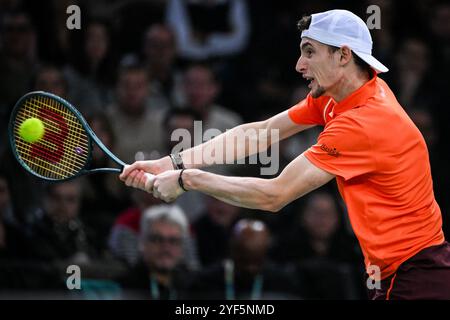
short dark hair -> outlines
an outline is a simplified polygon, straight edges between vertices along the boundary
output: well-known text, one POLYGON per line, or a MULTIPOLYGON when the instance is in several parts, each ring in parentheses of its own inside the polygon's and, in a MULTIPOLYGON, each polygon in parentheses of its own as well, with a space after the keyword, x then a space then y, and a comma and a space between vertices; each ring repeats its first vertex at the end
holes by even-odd
MULTIPOLYGON (((368 64, 358 56, 352 51, 352 53, 354 60, 355 63, 362 72, 367 72, 371 77, 373 70, 369 64, 368 64)), ((308 29, 311 23, 311 15, 306 15, 301 18, 297 23, 297 27, 300 32, 301 32, 308 29)), ((332 53, 338 50, 339 48, 335 46, 327 45, 332 53)))
POLYGON ((196 68, 200 68, 206 70, 210 73, 211 77, 211 80, 215 83, 220 83, 220 80, 216 71, 211 61, 207 61, 195 62, 194 62, 186 66, 184 70, 184 73, 186 73, 190 70, 196 68))
POLYGON ((149 80, 149 76, 147 71, 142 64, 139 63, 135 61, 131 61, 133 62, 125 62, 119 66, 117 73, 117 77, 116 81, 118 82, 121 78, 123 76, 129 73, 140 73, 144 74, 147 79, 148 80, 149 80))
POLYGON ((168 128, 169 124, 170 121, 175 117, 184 117, 182 116, 190 117, 195 121, 202 120, 202 118, 200 114, 194 110, 190 108, 174 108, 176 107, 169 109, 166 113, 163 118, 163 122, 162 123, 164 128, 168 128))

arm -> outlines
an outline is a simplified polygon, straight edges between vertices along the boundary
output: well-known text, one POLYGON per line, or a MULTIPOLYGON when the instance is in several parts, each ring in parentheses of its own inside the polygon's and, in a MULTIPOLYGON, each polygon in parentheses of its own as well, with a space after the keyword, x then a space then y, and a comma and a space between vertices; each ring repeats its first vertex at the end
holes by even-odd
POLYGON ((207 154, 221 152, 223 156, 227 155, 228 157, 231 152, 233 160, 238 160, 250 156, 255 153, 265 151, 270 146, 277 141, 272 141, 271 130, 278 130, 278 136, 280 141, 299 132, 314 126, 312 125, 299 125, 293 122, 288 115, 288 111, 284 111, 264 121, 254 122, 240 125, 219 135, 208 141, 182 152, 181 156, 185 164, 186 168, 201 168, 209 165, 204 160, 203 155, 207 149, 207 154), (259 150, 249 147, 256 144, 259 145, 259 150), (197 159, 203 160, 198 163, 197 159))
POLYGON ((188 170, 183 173, 183 180, 188 190, 197 190, 207 194, 225 202, 238 206, 275 212, 279 210, 289 203, 330 181, 334 176, 316 167, 302 155, 300 155, 288 165, 278 177, 273 179, 269 179, 238 177, 232 177, 222 176, 198 170, 188 170))
MULTIPOLYGON (((242 177, 231 177, 214 174, 195 169, 185 170, 182 177, 186 189, 199 191, 214 197, 220 200, 237 206, 268 211, 276 212, 291 202, 330 181, 335 176, 315 166, 301 154, 289 164, 277 178, 269 179, 242 177)), ((179 171, 167 171, 155 177, 152 186, 147 186, 146 191, 153 192, 154 196, 167 201, 172 201, 184 192, 178 184, 179 171)), ((138 175, 137 180, 130 179, 127 184, 143 189, 146 181, 145 175, 138 175)))
MULTIPOLYGON (((265 151, 270 145, 277 141, 271 141, 271 130, 278 130, 280 141, 297 133, 309 128, 314 127, 314 125, 299 125, 293 122, 288 115, 288 111, 284 111, 264 121, 254 122, 240 125, 219 135, 208 141, 184 151, 180 154, 187 169, 206 167, 209 164, 204 161, 203 155, 207 149, 209 154, 211 153, 224 152, 221 154, 226 155, 227 150, 233 150, 228 155, 232 154, 232 159, 236 160, 250 156, 256 151, 248 146, 261 142, 261 137, 267 139, 267 143, 263 143, 258 152, 265 151), (266 135, 260 135, 261 132, 266 132, 266 135), (244 132, 246 139, 242 138, 244 132)), ((120 177, 124 181, 129 174, 134 170, 142 170, 153 174, 157 174, 174 169, 170 158, 167 156, 158 160, 152 161, 138 161, 131 165, 125 167, 120 177)))

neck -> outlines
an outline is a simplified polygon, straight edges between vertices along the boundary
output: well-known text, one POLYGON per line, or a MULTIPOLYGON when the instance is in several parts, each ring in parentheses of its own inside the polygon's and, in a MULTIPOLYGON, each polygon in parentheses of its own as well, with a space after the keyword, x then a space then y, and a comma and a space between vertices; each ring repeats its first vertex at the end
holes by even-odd
POLYGON ((328 91, 330 96, 337 102, 341 101, 358 89, 362 86, 368 81, 370 80, 370 76, 364 72, 357 70, 353 72, 349 72, 345 73, 343 77, 328 91))

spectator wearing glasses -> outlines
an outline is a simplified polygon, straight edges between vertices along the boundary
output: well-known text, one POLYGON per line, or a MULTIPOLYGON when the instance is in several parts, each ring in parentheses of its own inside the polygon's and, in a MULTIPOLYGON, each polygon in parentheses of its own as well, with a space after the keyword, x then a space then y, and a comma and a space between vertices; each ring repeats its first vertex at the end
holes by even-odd
POLYGON ((178 206, 166 205, 159 205, 146 210, 143 214, 141 220, 141 227, 139 245, 139 249, 141 256, 141 261, 125 276, 119 280, 124 291, 124 298, 160 300, 172 300, 179 299, 183 294, 183 289, 186 285, 187 273, 188 270, 185 264, 185 247, 189 245, 188 235, 189 229, 188 221, 183 212, 178 206))

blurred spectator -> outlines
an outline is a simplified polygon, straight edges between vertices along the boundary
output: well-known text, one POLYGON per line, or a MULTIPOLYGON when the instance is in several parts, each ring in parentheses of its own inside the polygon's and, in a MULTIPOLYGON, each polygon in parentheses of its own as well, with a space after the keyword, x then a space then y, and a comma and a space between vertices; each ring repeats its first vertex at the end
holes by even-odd
POLYGON ((151 83, 151 95, 150 99, 156 100, 157 99, 166 104, 168 108, 172 105, 180 101, 181 98, 177 96, 181 82, 181 73, 176 67, 176 46, 173 32, 169 27, 161 24, 156 24, 149 27, 144 35, 143 48, 143 63, 147 69, 151 83))
POLYGON ((356 285, 362 278, 363 268, 361 264, 362 258, 355 240, 347 234, 344 228, 343 218, 332 195, 328 193, 316 191, 315 193, 307 197, 306 203, 303 212, 298 216, 291 232, 286 234, 284 238, 279 239, 279 242, 274 251, 274 256, 284 262, 294 262, 298 267, 299 273, 307 274, 308 299, 336 299, 357 298, 359 293, 364 291, 356 285), (327 283, 323 278, 326 273, 331 280, 327 283))
POLYGON ((184 73, 183 86, 184 94, 185 98, 184 107, 191 108, 201 115, 201 119, 203 122, 203 131, 211 128, 220 130, 222 133, 240 124, 242 120, 239 115, 226 109, 223 107, 216 104, 216 98, 220 91, 220 85, 212 69, 208 66, 204 64, 196 64, 188 67, 184 73))
MULTIPOLYGON (((447 149, 447 139, 442 138, 448 135, 448 124, 450 121, 450 113, 446 102, 450 100, 450 94, 448 76, 450 72, 450 28, 448 22, 450 18, 450 3, 447 1, 437 1, 430 9, 431 13, 427 20, 431 33, 428 39, 432 50, 432 56, 430 60, 432 73, 431 81, 432 81, 431 87, 433 96, 432 113, 435 118, 435 122, 437 126, 439 136, 442 137, 439 147, 442 150, 447 149)), ((448 161, 448 152, 445 156, 448 161)))
POLYGON ((176 65, 177 56, 175 42, 173 32, 168 26, 161 24, 153 24, 148 27, 143 37, 142 47, 139 55, 133 53, 129 54, 122 58, 122 64, 134 64, 141 63, 147 70, 150 85, 149 89, 150 95, 148 101, 149 105, 156 105, 164 109, 170 109, 174 105, 179 104, 182 98, 181 95, 182 76, 176 65))
POLYGON ((291 231, 283 235, 276 253, 278 257, 283 261, 294 261, 299 262, 305 259, 320 257, 342 262, 356 262, 360 258, 355 241, 346 232, 343 217, 333 196, 326 192, 315 191, 315 193, 307 197, 304 209, 297 212, 297 216, 291 231))
POLYGON ((17 11, 9 13, 3 15, 0 38, 2 46, 0 48, 0 116, 9 110, 20 97, 27 91, 31 77, 38 62, 37 51, 36 33, 28 15, 24 12, 17 11))
POLYGON ((146 104, 149 94, 149 80, 146 71, 141 67, 133 65, 131 66, 123 66, 119 72, 116 88, 117 102, 111 106, 108 112, 109 119, 113 127, 115 135, 117 139, 116 151, 118 157, 127 163, 131 163, 137 160, 153 158, 158 158, 162 156, 162 123, 163 111, 159 110, 159 106, 146 104))
POLYGON ((205 211, 195 223, 193 227, 197 242, 200 261, 203 266, 207 266, 221 261, 229 255, 228 249, 232 228, 239 217, 240 208, 231 205, 208 196, 206 199, 206 206, 205 211))
MULTIPOLYGON (((403 19, 399 19, 396 13, 396 3, 388 0, 365 0, 360 14, 367 14, 368 19, 369 17, 366 11, 369 6, 378 6, 380 14, 378 18, 380 23, 379 28, 375 28, 371 29, 371 33, 373 42, 373 53, 388 66, 391 66, 394 59, 395 53, 396 40, 395 37, 398 30, 404 28, 403 19)), ((407 8, 401 8, 404 10, 411 10, 411 2, 407 8)), ((372 23, 377 21, 371 19, 372 23)), ((372 16, 373 11, 369 12, 372 16)), ((390 75, 387 75, 388 78, 390 75)))
POLYGON ((117 218, 110 231, 109 244, 110 250, 115 256, 129 265, 133 267, 137 263, 139 258, 138 245, 138 241, 140 229, 140 224, 142 212, 146 209, 161 204, 162 201, 153 197, 153 195, 139 190, 132 190, 132 199, 133 203, 130 207, 119 213, 117 218))
POLYGON ((89 112, 103 109, 112 102, 113 97, 113 93, 111 89, 114 83, 115 71, 115 55, 110 28, 106 22, 99 20, 92 20, 82 28, 83 36, 81 49, 74 50, 73 67, 66 67, 64 71, 70 85, 70 90, 69 94, 73 100, 73 104, 89 112))
POLYGON ((55 262, 70 264, 88 264, 92 258, 95 258, 95 253, 88 237, 89 233, 83 224, 80 219, 80 211, 82 187, 80 179, 54 184, 48 184, 45 189, 44 202, 43 208, 35 213, 35 219, 29 228, 29 235, 30 257, 39 260, 44 260, 48 263, 55 262))
POLYGON ((429 48, 423 40, 416 38, 406 38, 400 45, 395 57, 396 61, 396 70, 393 70, 395 76, 391 74, 392 78, 389 83, 396 94, 401 105, 406 109, 413 108, 415 104, 428 103, 433 96, 430 92, 433 81, 430 76, 431 64, 429 48))
MULTIPOLYGON (((444 66, 447 72, 450 65, 450 27, 448 23, 450 16, 450 4, 446 1, 438 1, 431 7, 431 16, 428 20, 432 34, 432 42, 435 50, 434 51, 436 55, 435 57, 435 61, 444 66)), ((436 70, 441 72, 445 70, 443 70, 436 70)))
POLYGON ((146 298, 154 300, 172 300, 182 298, 182 292, 189 278, 188 269, 183 263, 186 257, 184 247, 189 244, 186 241, 189 231, 189 224, 181 209, 177 206, 165 205, 159 205, 146 210, 143 214, 141 220, 141 228, 139 236, 140 262, 129 273, 120 280, 121 285, 125 290, 125 297, 131 293, 132 297, 146 298))
MULTIPOLYGON (((181 107, 193 110, 200 115, 201 122, 197 123, 197 132, 195 137, 199 137, 192 143, 196 144, 200 143, 204 140, 208 140, 229 129, 241 124, 242 120, 239 115, 217 104, 216 99, 220 91, 220 85, 213 70, 207 64, 192 64, 185 70, 183 78, 183 103, 181 107)), ((234 173, 240 167, 237 165, 231 166, 216 164, 205 169, 215 173, 229 175, 234 173)))
POLYGON ((67 80, 64 75, 61 69, 56 66, 52 65, 42 65, 36 72, 32 81, 33 90, 40 90, 52 93, 65 99, 71 99, 67 96, 68 92, 68 85, 67 80))
POLYGON ((232 236, 230 240, 230 259, 226 259, 221 263, 212 266, 198 273, 193 279, 189 291, 192 298, 225 299, 229 300, 240 299, 250 299, 255 300, 281 298, 294 298, 293 294, 297 288, 298 284, 287 270, 273 264, 269 261, 267 255, 270 244, 270 232, 262 221, 243 219, 234 226, 232 236))
POLYGON ((100 1, 90 2, 90 7, 99 7, 93 10, 94 13, 103 14, 107 11, 114 19, 114 23, 118 31, 118 36, 120 48, 120 53, 137 52, 140 48, 143 36, 146 29, 149 25, 164 23, 167 0, 116 0, 113 5, 110 0, 100 1))
POLYGON ((185 0, 170 0, 167 9, 167 21, 174 31, 178 49, 180 56, 187 59, 196 60, 201 60, 238 54, 244 49, 247 44, 250 33, 246 1, 242 0, 227 0, 223 1, 213 0, 214 1, 206 0, 197 1, 185 0))

